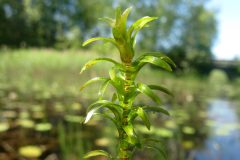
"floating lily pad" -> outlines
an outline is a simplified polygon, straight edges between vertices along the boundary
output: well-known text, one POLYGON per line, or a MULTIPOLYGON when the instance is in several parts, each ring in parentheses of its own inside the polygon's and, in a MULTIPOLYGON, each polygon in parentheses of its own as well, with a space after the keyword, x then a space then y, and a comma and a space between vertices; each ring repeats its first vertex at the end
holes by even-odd
POLYGON ((48 131, 52 129, 52 125, 49 123, 39 123, 35 125, 35 130, 41 132, 43 132, 48 131))
POLYGON ((43 111, 43 109, 44 107, 40 105, 33 105, 31 108, 32 111, 34 112, 38 112, 43 111))
POLYGON ((195 129, 189 126, 184 126, 182 129, 183 133, 188 134, 194 134, 195 133, 195 129))
POLYGON ((33 128, 34 126, 34 121, 33 121, 29 119, 20 119, 17 121, 18 125, 19 125, 24 128, 33 128))
POLYGON ((110 144, 110 140, 107 138, 99 138, 101 139, 97 139, 95 142, 96 145, 101 146, 108 146, 110 144))
POLYGON ((80 103, 74 103, 71 105, 71 109, 76 111, 81 110, 82 107, 80 103))
POLYGON ((7 131, 10 127, 8 123, 6 122, 0 122, 0 132, 2 132, 7 131))
POLYGON ((44 118, 45 116, 44 112, 40 111, 36 111, 38 112, 33 112, 32 117, 38 119, 44 118))
POLYGON ((185 149, 191 149, 195 146, 194 145, 193 141, 183 141, 182 144, 185 149))
POLYGON ((177 127, 176 123, 172 120, 168 120, 166 121, 165 122, 165 126, 168 128, 172 129, 176 129, 177 127))
POLYGON ((77 115, 65 115, 64 118, 66 121, 76 123, 82 123, 84 120, 85 119, 81 116, 77 115))
POLYGON ((173 135, 173 131, 165 128, 158 128, 158 130, 157 128, 155 132, 157 135, 161 135, 160 136, 165 138, 169 138, 173 137, 174 133, 173 135))
POLYGON ((17 116, 16 111, 7 110, 9 111, 4 111, 2 112, 2 116, 6 118, 16 118, 17 116))
POLYGON ((41 157, 41 155, 43 151, 41 147, 37 146, 30 145, 28 146, 24 146, 20 147, 18 153, 19 151, 19 154, 27 158, 38 158, 40 155, 41 157))
POLYGON ((64 106, 60 103, 56 103, 54 106, 55 111, 59 112, 63 112, 64 110, 64 106))
POLYGON ((21 111, 23 112, 20 112, 19 116, 21 119, 25 119, 30 117, 30 116, 29 112, 25 111, 21 111))

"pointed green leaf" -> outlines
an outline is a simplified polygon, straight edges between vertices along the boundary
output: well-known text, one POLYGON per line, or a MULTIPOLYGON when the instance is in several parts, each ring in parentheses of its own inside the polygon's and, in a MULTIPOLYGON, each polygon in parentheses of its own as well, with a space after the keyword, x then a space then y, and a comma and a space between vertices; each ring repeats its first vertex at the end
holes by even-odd
POLYGON ((115 102, 117 99, 118 98, 117 93, 113 93, 112 98, 112 102, 115 102))
POLYGON ((144 106, 143 109, 147 111, 158 112, 162 113, 166 115, 170 116, 169 112, 166 110, 160 107, 150 106, 144 106))
POLYGON ((111 18, 107 17, 103 17, 105 18, 99 18, 99 20, 105 22, 111 26, 112 27, 114 27, 115 23, 115 20, 111 18))
POLYGON ((120 69, 122 66, 122 65, 114 60, 109 58, 96 58, 98 59, 94 59, 87 62, 82 68, 80 72, 80 74, 87 69, 91 67, 97 63, 100 62, 107 61, 105 62, 110 62, 119 67, 120 69))
POLYGON ((112 84, 118 93, 122 94, 124 93, 124 89, 123 87, 124 81, 122 73, 121 74, 119 70, 116 69, 118 68, 112 67, 114 68, 110 69, 109 74, 110 77, 112 81, 111 80, 112 84))
POLYGON ((121 108, 122 110, 122 106, 119 105, 109 101, 105 100, 100 100, 96 102, 95 102, 88 107, 88 112, 92 111, 90 110, 95 110, 96 108, 96 110, 100 108, 107 108, 114 114, 117 119, 121 119, 122 112, 121 108))
POLYGON ((150 56, 146 56, 143 58, 138 62, 137 63, 139 64, 137 64, 139 68, 143 67, 145 64, 149 63, 160 67, 168 71, 172 71, 171 66, 166 62, 160 58, 158 57, 150 56))
POLYGON ((84 122, 86 124, 92 117, 95 113, 98 108, 101 108, 99 107, 97 108, 95 108, 91 110, 88 112, 84 122))
POLYGON ((81 91, 90 84, 91 84, 98 81, 106 80, 109 78, 101 77, 95 77, 91 79, 84 84, 80 87, 80 91, 81 91))
POLYGON ((121 23, 122 31, 125 32, 126 32, 126 25, 128 16, 131 11, 132 7, 127 8, 122 14, 121 17, 121 23))
POLYGON ((98 37, 94 37, 96 38, 92 38, 84 42, 82 46, 85 46, 93 42, 98 41, 100 40, 105 42, 109 42, 115 45, 116 45, 116 43, 114 39, 112 38, 98 37))
POLYGON ((114 123, 117 128, 121 128, 120 127, 117 121, 109 115, 102 113, 97 113, 94 115, 99 115, 110 120, 114 123))
POLYGON ((147 145, 146 148, 152 149, 157 151, 163 156, 164 160, 167 160, 167 156, 166 152, 162 149, 158 148, 159 147, 147 145))
POLYGON ((134 144, 135 144, 139 141, 135 135, 134 130, 134 128, 132 124, 128 124, 128 125, 123 127, 123 128, 127 135, 128 135, 126 139, 129 143, 134 144))
POLYGON ((152 56, 161 58, 163 60, 174 67, 175 68, 176 68, 176 64, 167 56, 165 55, 161 52, 148 52, 144 53, 141 57, 138 57, 141 59, 146 56, 152 56))
POLYGON ((98 156, 104 156, 110 158, 111 158, 111 155, 105 151, 101 150, 93 150, 95 151, 91 151, 86 154, 85 154, 84 158, 86 159, 87 158, 98 156))
POLYGON ((143 17, 138 20, 129 27, 128 32, 129 37, 132 37, 133 32, 135 32, 133 36, 134 38, 138 32, 148 23, 152 21, 157 19, 157 17, 152 17, 146 16, 144 17, 143 17))
POLYGON ((155 102, 159 104, 161 103, 161 101, 159 97, 146 85, 141 83, 140 82, 137 86, 137 90, 142 93, 148 96, 155 102))
POLYGON ((111 80, 112 79, 106 79, 101 86, 98 93, 99 99, 102 99, 106 89, 111 80))
POLYGON ((169 95, 173 96, 173 94, 166 88, 161 86, 155 85, 149 85, 147 86, 153 90, 158 90, 163 92, 169 95))
POLYGON ((120 6, 116 8, 116 25, 119 25, 121 18, 121 13, 122 11, 120 6))
POLYGON ((161 59, 162 59, 166 62, 170 64, 175 68, 176 68, 176 64, 168 57, 166 56, 162 56, 161 59))
POLYGON ((137 109, 137 113, 139 116, 141 118, 148 129, 149 130, 150 130, 150 126, 151 126, 147 113, 140 107, 137 109))
POLYGON ((124 131, 126 132, 128 136, 134 136, 134 130, 132 125, 128 124, 128 125, 123 127, 124 131))

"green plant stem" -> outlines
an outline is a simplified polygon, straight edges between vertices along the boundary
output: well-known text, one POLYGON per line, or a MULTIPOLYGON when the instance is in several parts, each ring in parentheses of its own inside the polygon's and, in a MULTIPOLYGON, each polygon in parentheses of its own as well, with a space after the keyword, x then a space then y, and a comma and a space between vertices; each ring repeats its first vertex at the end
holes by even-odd
MULTIPOLYGON (((129 160, 131 156, 132 151, 131 148, 131 143, 130 145, 128 141, 127 143, 128 136, 124 130, 123 128, 128 125, 129 125, 128 115, 132 107, 132 103, 131 105, 128 101, 127 95, 126 97, 125 95, 123 105, 124 105, 123 118, 121 124, 122 128, 119 134, 119 139, 120 143, 119 154, 120 160, 129 160)), ((128 71, 131 66, 131 64, 124 64, 127 69, 125 76, 125 80, 124 89, 126 95, 129 91, 132 84, 131 76, 131 72, 128 71)))

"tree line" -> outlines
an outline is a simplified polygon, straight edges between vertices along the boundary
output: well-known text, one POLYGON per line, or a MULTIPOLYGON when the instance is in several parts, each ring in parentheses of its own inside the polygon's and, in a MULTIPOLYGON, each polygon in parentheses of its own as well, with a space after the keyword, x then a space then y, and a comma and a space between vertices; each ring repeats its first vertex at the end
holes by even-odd
POLYGON ((209 1, 205 0, 147 0, 100 0, 35 0, 0 0, 0 46, 19 47, 51 47, 64 49, 67 48, 81 48, 82 41, 90 37, 97 36, 103 36, 110 35, 110 32, 104 24, 99 22, 97 18, 113 15, 115 6, 122 6, 123 9, 133 5, 133 11, 130 17, 130 21, 146 15, 159 17, 158 21, 154 22, 151 26, 151 31, 143 30, 137 38, 140 48, 148 51, 155 50, 159 50, 169 54, 175 61, 180 68, 187 68, 190 66, 201 69, 208 65, 204 64, 210 62, 212 58, 211 49, 217 33, 216 26, 217 24, 215 11, 208 6, 209 1), (143 41, 143 37, 148 40, 143 41))

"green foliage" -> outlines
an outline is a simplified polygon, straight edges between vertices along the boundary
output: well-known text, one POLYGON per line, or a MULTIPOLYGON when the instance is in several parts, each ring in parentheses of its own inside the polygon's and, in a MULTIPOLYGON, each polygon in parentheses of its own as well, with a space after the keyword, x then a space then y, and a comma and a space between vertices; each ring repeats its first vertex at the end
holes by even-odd
MULTIPOLYGON (((129 27, 126 26, 128 16, 132 8, 128 8, 122 13, 120 8, 117 8, 116 13, 116 19, 106 18, 100 19, 106 22, 111 26, 113 38, 98 37, 92 38, 84 42, 83 45, 84 46, 96 41, 110 42, 118 49, 121 59, 121 63, 115 61, 109 58, 100 58, 91 60, 84 65, 80 73, 99 62, 105 61, 113 64, 113 67, 109 71, 109 78, 100 77, 96 77, 86 82, 81 88, 81 90, 91 83, 99 81, 103 81, 99 91, 99 100, 91 104, 88 108, 85 123, 87 123, 95 114, 99 114, 99 109, 103 108, 103 113, 100 114, 109 119, 115 124, 119 134, 119 149, 117 159, 126 160, 131 158, 135 148, 140 148, 144 146, 144 144, 137 134, 133 125, 134 121, 138 116, 149 130, 151 125, 147 111, 158 112, 169 115, 169 113, 164 109, 159 107, 162 103, 160 99, 154 90, 157 90, 172 95, 170 91, 162 86, 152 85, 147 85, 143 83, 136 82, 136 78, 140 70, 147 64, 155 65, 167 71, 172 71, 172 67, 176 67, 174 63, 171 59, 164 55, 155 53, 156 54, 149 53, 139 57, 134 60, 135 52, 134 48, 137 34, 143 28, 150 22, 157 19, 156 17, 148 17, 148 16, 141 18, 135 22, 129 27), (140 94, 144 94, 155 102, 158 106, 136 106, 133 104, 136 97, 140 94), (112 102, 107 100, 103 100, 103 94, 109 84, 116 90, 113 94, 112 102)), ((102 155, 112 158, 104 151, 99 150, 88 153, 85 157, 86 158, 93 156, 102 155)), ((156 148, 153 146, 146 146, 149 148, 156 148)))

